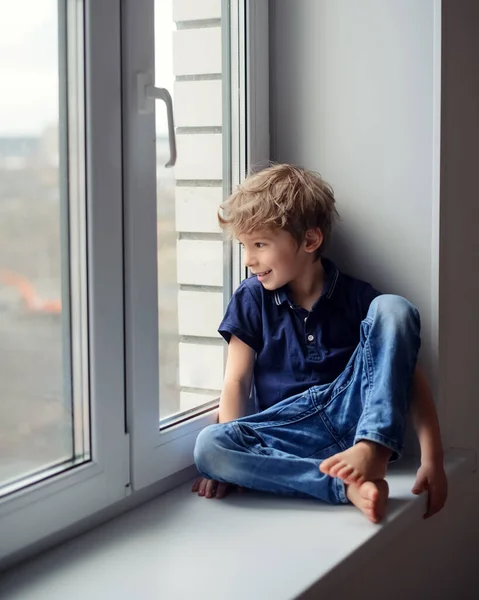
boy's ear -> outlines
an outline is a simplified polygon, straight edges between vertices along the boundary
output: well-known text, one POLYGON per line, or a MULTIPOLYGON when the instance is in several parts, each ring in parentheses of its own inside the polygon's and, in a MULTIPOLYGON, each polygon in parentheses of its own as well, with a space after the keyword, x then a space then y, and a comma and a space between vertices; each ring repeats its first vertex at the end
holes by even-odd
POLYGON ((307 230, 304 240, 304 248, 306 252, 311 253, 315 252, 322 245, 323 241, 323 235, 320 228, 312 228, 307 230))

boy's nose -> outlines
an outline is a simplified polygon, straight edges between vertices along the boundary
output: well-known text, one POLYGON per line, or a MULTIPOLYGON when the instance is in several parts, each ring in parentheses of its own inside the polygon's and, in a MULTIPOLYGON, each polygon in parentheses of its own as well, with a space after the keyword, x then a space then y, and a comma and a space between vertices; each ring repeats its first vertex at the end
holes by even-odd
POLYGON ((255 263, 254 255, 250 252, 245 249, 244 250, 244 254, 243 259, 244 257, 244 263, 246 267, 251 268, 255 263))

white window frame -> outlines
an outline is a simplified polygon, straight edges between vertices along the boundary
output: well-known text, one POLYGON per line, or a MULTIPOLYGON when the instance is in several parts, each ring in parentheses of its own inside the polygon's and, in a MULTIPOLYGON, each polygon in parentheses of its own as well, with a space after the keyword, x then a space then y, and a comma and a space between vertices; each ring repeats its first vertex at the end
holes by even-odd
MULTIPOLYGON (((124 498, 129 492, 129 452, 128 437, 125 433, 123 303, 123 277, 121 257, 123 250, 122 227, 122 198, 120 30, 120 0, 84 0, 85 12, 86 136, 86 172, 89 321, 90 400, 92 461, 51 477, 0 499, 0 561, 94 513, 124 498)), ((78 0, 65 0, 63 7, 75 10, 83 4, 78 0)))
MULTIPOLYGON (((137 109, 137 89, 135 73, 148 73, 153 79, 154 67, 154 0, 139 0, 123 4, 123 46, 124 163, 125 223, 125 301, 127 397, 128 429, 131 435, 131 483, 133 491, 142 488, 192 465, 195 441, 200 429, 217 421, 217 408, 160 432, 158 365, 158 305, 156 251, 156 158, 154 142, 155 114, 140 114, 137 109)), ((223 179, 225 193, 244 178, 247 165, 265 164, 269 159, 268 0, 222 0, 222 13, 225 20, 231 15, 231 31, 223 31, 223 56, 229 59, 231 46, 236 45, 239 57, 239 74, 230 78, 230 93, 224 92, 223 99, 225 117, 223 131, 225 149, 223 179), (241 108, 232 116, 230 129, 227 103, 241 108), (246 72, 248 77, 247 96, 241 81, 246 72), (238 31, 247 31, 246 36, 239 35, 238 31)), ((225 244, 225 285, 231 292, 245 275, 237 244, 225 244)))
MULTIPOLYGON (((152 68, 153 51, 130 55, 124 43, 132 28, 141 26, 147 13, 141 13, 140 0, 134 5, 116 0, 83 0, 85 8, 86 138, 86 167, 89 337, 91 441, 93 460, 61 473, 51 471, 52 476, 0 499, 0 566, 11 564, 29 554, 37 544, 48 545, 47 539, 66 539, 68 527, 82 521, 88 529, 89 518, 115 503, 122 511, 145 499, 145 494, 132 494, 132 486, 137 489, 159 482, 193 464, 193 447, 199 430, 217 419, 216 409, 159 433, 157 335, 152 335, 157 324, 157 278, 153 265, 156 261, 156 239, 151 236, 145 245, 145 232, 139 229, 149 211, 156 211, 155 167, 155 148, 148 149, 131 139, 131 120, 123 118, 133 97, 122 72, 122 60, 132 74, 133 58, 152 68), (128 201, 137 184, 140 193, 133 204, 128 201), (128 31, 121 25, 129 11, 128 31), (150 198, 149 205, 141 199, 150 198), (142 290, 141 297, 133 291, 142 290)), ((237 20, 232 19, 232 29, 237 32, 242 23, 248 22, 248 40, 225 36, 223 50, 229 51, 229 44, 237 43, 242 68, 248 71, 248 95, 238 95, 239 77, 230 79, 224 98, 248 109, 247 123, 236 117, 225 134, 243 142, 235 160, 225 161, 225 193, 244 178, 246 165, 266 164, 269 158, 268 0, 223 0, 223 14, 230 9, 237 20)), ((246 275, 237 244, 226 244, 225 285, 232 291, 246 275)), ((154 130, 154 117, 142 123, 143 133, 154 130)), ((150 488, 160 493, 169 487, 168 480, 150 488)), ((142 36, 154 34, 147 26, 140 30, 142 36)), ((72 5, 81 5, 80 0, 64 0, 72 5)), ((226 145, 225 156, 234 145, 226 145)))

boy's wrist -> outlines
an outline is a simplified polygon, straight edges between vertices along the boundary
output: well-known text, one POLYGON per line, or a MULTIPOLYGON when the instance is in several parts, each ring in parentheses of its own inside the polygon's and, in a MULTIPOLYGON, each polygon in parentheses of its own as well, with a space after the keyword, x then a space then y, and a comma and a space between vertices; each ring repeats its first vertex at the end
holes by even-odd
POLYGON ((444 459, 444 454, 441 436, 438 424, 435 426, 428 426, 419 432, 419 438, 421 454, 421 464, 442 464, 444 459))
POLYGON ((428 449, 425 451, 421 452, 421 464, 424 465, 426 464, 431 465, 443 465, 444 459, 444 455, 442 447, 432 449, 428 449))
POLYGON ((439 432, 435 435, 423 436, 420 443, 421 453, 421 463, 423 464, 433 464, 431 465, 443 464, 444 456, 442 441, 439 432))

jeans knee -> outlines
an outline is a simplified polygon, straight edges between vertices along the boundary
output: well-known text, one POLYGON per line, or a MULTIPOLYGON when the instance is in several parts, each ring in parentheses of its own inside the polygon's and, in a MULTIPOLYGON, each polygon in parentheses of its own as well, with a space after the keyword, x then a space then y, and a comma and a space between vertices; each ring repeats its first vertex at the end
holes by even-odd
POLYGON ((395 327, 401 326, 402 327, 406 326, 418 334, 420 330, 420 316, 418 311, 412 303, 403 297, 391 294, 385 294, 375 298, 370 305, 369 311, 373 313, 375 317, 380 316, 381 320, 390 324, 395 327))
POLYGON ((215 478, 225 449, 222 443, 223 432, 224 428, 221 424, 215 424, 207 427, 200 432, 197 438, 194 450, 194 461, 197 468, 200 473, 211 478, 215 478))

